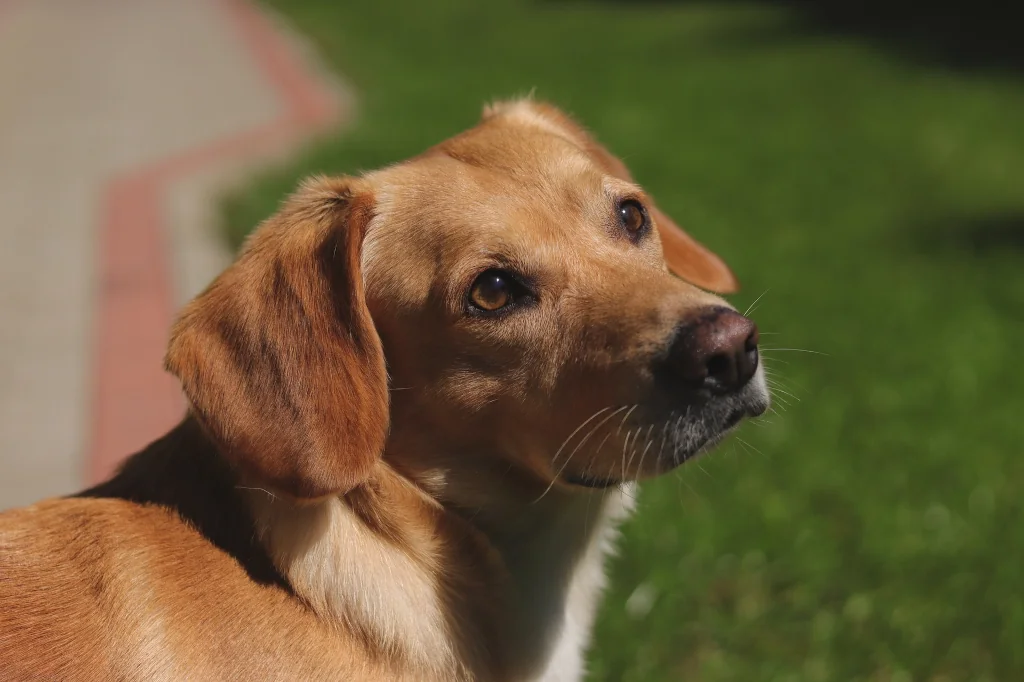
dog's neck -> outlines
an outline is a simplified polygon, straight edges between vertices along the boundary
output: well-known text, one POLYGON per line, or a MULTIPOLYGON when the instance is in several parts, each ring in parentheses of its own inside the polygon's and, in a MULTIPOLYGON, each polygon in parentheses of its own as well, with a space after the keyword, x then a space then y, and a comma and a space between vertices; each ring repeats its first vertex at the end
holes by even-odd
POLYGON ((469 520, 484 536, 498 554, 509 577, 504 588, 507 597, 505 639, 511 659, 524 664, 516 679, 543 680, 574 680, 583 678, 583 658, 605 581, 605 560, 610 550, 620 521, 633 509, 634 486, 594 490, 552 483, 498 458, 473 456, 448 459, 448 468, 428 470, 416 475, 448 509, 469 520))
POLYGON ((605 559, 611 550, 619 522, 632 510, 634 491, 615 488, 605 491, 550 491, 541 499, 532 498, 510 516, 490 521, 485 533, 502 557, 509 574, 509 641, 513 658, 528 664, 524 679, 541 680, 574 680, 583 678, 584 658, 601 594, 605 586, 605 559))
POLYGON ((619 490, 573 492, 514 485, 473 471, 470 481, 457 481, 458 473, 448 472, 443 486, 437 487, 437 474, 403 475, 383 462, 372 480, 346 496, 310 505, 298 505, 253 492, 251 498, 256 523, 274 562, 296 592, 323 617, 340 622, 395 655, 396 666, 432 672, 430 678, 450 680, 463 679, 571 680, 583 677, 583 658, 604 581, 604 561, 618 522, 631 510, 632 492, 619 490))

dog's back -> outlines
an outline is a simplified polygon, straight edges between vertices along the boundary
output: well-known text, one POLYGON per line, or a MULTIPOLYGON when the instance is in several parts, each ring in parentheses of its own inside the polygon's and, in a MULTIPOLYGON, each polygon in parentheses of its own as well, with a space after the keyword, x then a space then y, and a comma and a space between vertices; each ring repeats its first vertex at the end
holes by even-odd
POLYGON ((115 542, 113 532, 124 528, 123 516, 112 509, 125 503, 105 500, 52 500, 0 515, 0 679, 72 679, 93 676, 98 678, 114 676, 104 656, 113 634, 106 624, 112 620, 104 612, 107 591, 131 586, 105 580, 106 574, 100 567, 110 563, 112 556, 108 543, 115 542))

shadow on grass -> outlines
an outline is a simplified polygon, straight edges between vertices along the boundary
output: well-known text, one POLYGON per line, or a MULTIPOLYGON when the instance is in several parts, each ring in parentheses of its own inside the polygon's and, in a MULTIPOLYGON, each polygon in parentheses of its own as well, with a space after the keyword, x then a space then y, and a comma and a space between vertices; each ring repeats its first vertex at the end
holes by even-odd
POLYGON ((916 228, 913 232, 914 241, 919 249, 927 253, 957 253, 981 256, 997 254, 1014 253, 1024 257, 1024 212, 942 219, 924 224, 916 228))
MULTIPOLYGON (((988 69, 1024 74, 1024 3, 1013 0, 940 0, 933 2, 912 0, 752 0, 760 3, 787 7, 796 11, 801 21, 800 29, 835 35, 866 39, 884 48, 914 59, 957 69, 988 69)), ((622 6, 692 4, 700 0, 595 0, 622 6)), ((575 0, 554 0, 568 2, 575 0)))

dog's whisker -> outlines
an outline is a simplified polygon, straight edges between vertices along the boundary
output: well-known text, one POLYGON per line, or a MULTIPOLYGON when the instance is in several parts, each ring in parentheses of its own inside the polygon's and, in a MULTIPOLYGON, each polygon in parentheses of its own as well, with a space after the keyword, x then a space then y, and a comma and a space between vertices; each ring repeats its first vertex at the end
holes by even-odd
POLYGON ((737 455, 737 444, 732 442, 731 446, 719 454, 719 457, 729 460, 735 460, 737 455))
POLYGON ((559 471, 558 475, 559 477, 565 468, 575 455, 596 431, 622 410, 627 408, 623 406, 609 414, 590 430, 584 438, 580 440, 573 452, 568 456, 559 471))
POLYGON ((796 348, 783 348, 767 347, 761 346, 760 350, 762 354, 769 352, 800 352, 813 354, 830 357, 827 353, 813 350, 796 348))
MULTIPOLYGON (((639 446, 639 444, 643 431, 642 426, 638 429, 637 437, 634 440, 631 450, 629 461, 627 465, 627 469, 631 468, 632 462, 636 455, 636 451, 639 446)), ((648 436, 643 439, 645 443, 649 442, 649 436, 650 432, 653 428, 653 424, 649 425, 648 436)))
POLYGON ((557 461, 558 457, 569 441, 591 421, 596 418, 601 414, 610 409, 611 409, 611 405, 606 407, 602 408, 593 414, 581 423, 563 442, 559 447, 551 461, 557 461))
MULTIPOLYGON (((653 432, 654 424, 651 424, 648 430, 648 434, 646 438, 646 445, 642 453, 640 463, 638 467, 638 474, 642 469, 642 464, 647 452, 653 444, 653 442, 650 437, 651 433, 653 432)), ((630 459, 627 465, 627 469, 630 469, 635 454, 635 450, 631 455, 630 459)))
POLYGON ((667 438, 667 430, 668 426, 671 421, 674 414, 674 411, 670 413, 670 414, 668 419, 664 422, 662 430, 661 439, 661 444, 659 448, 658 456, 657 456, 660 461, 663 453, 667 438))
MULTIPOLYGON (((780 370, 776 369, 770 369, 771 375, 774 378, 778 380, 784 380, 788 383, 791 383, 802 390, 807 390, 801 384, 793 379, 791 375, 780 370)), ((770 370, 766 367, 766 371, 770 370)))
MULTIPOLYGON (((576 454, 595 432, 612 417, 619 411, 617 410, 592 428, 565 460, 545 492, 546 495, 556 480, 560 479, 565 470, 576 454)), ((588 474, 595 458, 592 457, 590 462, 585 469, 588 474)), ((624 407, 619 409, 625 409, 624 407)))
POLYGON ((622 453, 620 457, 620 480, 624 478, 625 459, 625 455, 627 444, 628 439, 630 435, 630 431, 627 431, 626 435, 626 439, 622 442, 622 453))
POLYGON ((633 458, 636 457, 637 451, 637 441, 640 440, 640 435, 643 431, 643 426, 638 426, 633 435, 633 440, 630 441, 630 458, 628 463, 625 458, 625 452, 623 455, 623 473, 622 477, 625 479, 627 470, 633 462, 633 458))
POLYGON ((778 373, 772 373, 772 378, 776 384, 788 390, 798 390, 807 393, 811 392, 807 388, 807 387, 789 376, 782 377, 782 375, 778 373))
POLYGON ((788 361, 780 358, 774 357, 766 357, 762 355, 762 359, 764 363, 765 368, 767 369, 769 365, 769 360, 772 365, 779 364, 787 365, 792 364, 788 361))
MULTIPOLYGON (((777 394, 782 394, 788 396, 794 400, 800 402, 801 400, 799 397, 788 391, 784 390, 778 386, 773 386, 773 391, 777 394)), ((775 396, 778 397, 778 395, 775 396)))
POLYGON ((637 445, 641 437, 643 429, 642 425, 640 425, 633 434, 631 441, 629 441, 629 456, 627 461, 624 455, 622 474, 621 478, 624 480, 627 476, 627 472, 636 454, 637 445))
MULTIPOLYGON (((552 463, 554 464, 563 450, 573 437, 583 429, 590 422, 608 410, 613 408, 610 406, 606 406, 597 411, 581 423, 561 444, 552 459, 552 463)), ((566 461, 562 466, 557 476, 553 477, 549 484, 537 499, 533 500, 530 504, 536 504, 548 494, 561 474, 568 462, 568 457, 566 461)))
POLYGON ((622 406, 605 417, 592 428, 576 447, 567 460, 572 458, 572 457, 589 439, 593 434, 617 414, 627 407, 622 406))
POLYGON ((736 436, 736 441, 740 444, 746 449, 751 450, 761 456, 766 458, 766 455, 760 450, 743 439, 736 436))
POLYGON ((748 316, 755 310, 758 303, 764 296, 768 293, 769 289, 767 289, 760 295, 751 303, 743 314, 744 316, 748 316))
POLYGON ((620 434, 622 429, 629 417, 636 408, 639 407, 639 404, 634 404, 630 409, 624 416, 616 432, 616 437, 620 434))
MULTIPOLYGON (((780 379, 773 377, 766 377, 766 383, 773 391, 779 390, 788 392, 792 390, 790 386, 780 379)), ((798 397, 794 394, 791 394, 791 397, 798 397)))
POLYGON ((635 503, 640 499, 635 495, 631 493, 627 492, 624 485, 620 485, 619 488, 620 493, 635 503))
MULTIPOLYGON (((686 478, 685 471, 685 467, 677 470, 676 476, 678 481, 683 485, 685 485, 694 496, 699 497, 699 495, 693 487, 686 478)), ((683 503, 682 499, 680 494, 680 502, 683 503)))
MULTIPOLYGON (((598 456, 604 446, 613 434, 609 431, 599 444, 597 448, 594 453, 594 459, 598 456)), ((588 469, 592 466, 593 462, 593 458, 590 464, 588 464, 588 469)))
MULTIPOLYGON (((639 407, 639 404, 634 404, 624 416, 616 430, 616 437, 620 434, 623 427, 630 416, 637 407, 639 407)), ((624 463, 625 457, 625 450, 628 444, 630 432, 628 430, 627 433, 626 438, 623 443, 622 468, 622 474, 620 479, 625 479, 625 467, 624 463)))
POLYGON ((773 394, 780 393, 787 395, 795 400, 800 401, 801 399, 794 391, 798 390, 788 385, 788 384, 777 378, 771 377, 766 377, 766 384, 771 390, 773 394))
POLYGON ((262 492, 269 496, 273 500, 277 499, 275 495, 270 491, 260 487, 251 487, 239 485, 234 486, 238 489, 258 491, 262 492))
POLYGON ((634 439, 633 445, 630 449, 630 456, 628 461, 625 465, 623 472, 622 478, 624 479, 626 475, 626 470, 630 469, 633 459, 636 454, 636 444, 639 439, 642 432, 642 425, 637 431, 636 436, 634 439))
POLYGON ((784 388, 789 388, 788 383, 788 378, 776 372, 771 372, 766 370, 765 375, 766 380, 774 385, 780 386, 784 388))
POLYGON ((615 487, 624 495, 628 498, 634 502, 637 502, 639 498, 638 495, 638 490, 635 486, 633 491, 637 491, 637 494, 629 491, 629 486, 627 485, 627 481, 620 481, 615 487))
MULTIPOLYGON (((650 438, 650 431, 649 431, 647 444, 643 451, 638 465, 637 472, 638 477, 643 470, 643 464, 647 454, 654 442, 650 438)), ((653 430, 653 426, 652 424, 651 430, 653 430)))
MULTIPOLYGON (((672 428, 673 433, 676 438, 675 445, 677 449, 679 445, 680 431, 681 425, 684 419, 689 416, 690 407, 688 406, 685 413, 680 415, 676 420, 672 428)), ((678 451, 673 455, 678 457, 678 451)))

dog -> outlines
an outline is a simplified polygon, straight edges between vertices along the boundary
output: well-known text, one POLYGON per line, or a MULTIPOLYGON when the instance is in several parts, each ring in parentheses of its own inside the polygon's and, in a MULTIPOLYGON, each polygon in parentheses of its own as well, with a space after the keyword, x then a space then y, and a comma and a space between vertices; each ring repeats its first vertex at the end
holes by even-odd
POLYGON ((113 479, 73 496, 0 514, 0 678, 7 680, 233 680, 571 681, 584 675, 584 657, 617 524, 630 513, 635 482, 666 472, 712 446, 744 418, 762 414, 770 400, 759 358, 757 327, 717 295, 735 290, 738 282, 724 262, 677 227, 633 181, 627 168, 566 113, 528 98, 488 105, 478 125, 403 163, 355 177, 309 179, 250 237, 236 261, 182 311, 172 330, 165 367, 179 379, 190 407, 181 425, 127 460, 113 479))

